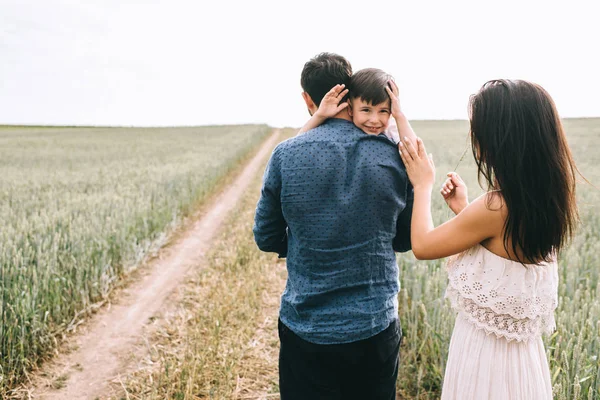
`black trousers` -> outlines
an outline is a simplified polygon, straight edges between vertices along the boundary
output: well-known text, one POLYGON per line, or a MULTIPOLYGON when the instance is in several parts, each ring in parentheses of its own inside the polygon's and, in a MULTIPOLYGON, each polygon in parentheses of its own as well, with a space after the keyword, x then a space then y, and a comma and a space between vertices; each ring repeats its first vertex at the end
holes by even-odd
POLYGON ((398 373, 399 351, 402 335, 398 320, 396 320, 384 331, 370 338, 352 343, 331 345, 320 345, 308 342, 300 338, 279 320, 278 328, 280 340, 279 377, 281 400, 354 400, 396 400, 396 382, 398 373))

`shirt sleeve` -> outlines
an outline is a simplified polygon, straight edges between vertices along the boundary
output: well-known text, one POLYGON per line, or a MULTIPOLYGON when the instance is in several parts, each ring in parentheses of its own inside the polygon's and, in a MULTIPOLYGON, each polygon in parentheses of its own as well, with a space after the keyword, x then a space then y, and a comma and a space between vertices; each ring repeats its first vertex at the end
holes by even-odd
POLYGON ((393 249, 397 252, 405 252, 411 249, 411 221, 413 208, 414 194, 413 186, 409 182, 407 186, 406 206, 399 216, 397 222, 396 231, 396 235, 393 241, 393 249))
POLYGON ((287 256, 287 224, 283 216, 281 204, 281 169, 278 148, 276 148, 271 156, 264 174, 260 198, 258 202, 256 210, 253 230, 255 241, 260 250, 267 252, 273 252, 278 253, 279 257, 283 258, 287 256))
POLYGON ((399 137, 399 133, 395 118, 391 117, 389 120, 389 123, 387 129, 383 132, 385 136, 389 138, 394 144, 398 144, 400 140, 399 137))

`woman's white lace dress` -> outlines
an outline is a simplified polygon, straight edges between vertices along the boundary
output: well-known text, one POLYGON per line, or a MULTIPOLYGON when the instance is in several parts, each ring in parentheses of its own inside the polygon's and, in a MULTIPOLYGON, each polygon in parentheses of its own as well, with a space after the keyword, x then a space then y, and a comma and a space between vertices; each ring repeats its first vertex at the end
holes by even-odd
POLYGON ((451 339, 442 392, 442 400, 552 400, 552 393, 550 372, 541 334, 551 332, 555 329, 554 311, 557 305, 558 289, 558 272, 556 262, 524 265, 501 257, 491 252, 480 244, 448 261, 449 281, 446 296, 458 313, 451 339))

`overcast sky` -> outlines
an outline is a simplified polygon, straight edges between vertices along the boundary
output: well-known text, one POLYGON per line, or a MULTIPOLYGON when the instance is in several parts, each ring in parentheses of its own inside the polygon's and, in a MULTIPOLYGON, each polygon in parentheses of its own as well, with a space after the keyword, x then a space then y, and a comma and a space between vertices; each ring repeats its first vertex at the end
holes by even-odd
POLYGON ((344 55, 356 70, 374 66, 394 75, 400 87, 402 106, 410 119, 467 119, 467 98, 487 80, 500 77, 531 80, 544 86, 553 96, 563 117, 600 116, 600 56, 600 25, 593 1, 398 1, 255 0, 251 1, 203 0, 134 1, 120 0, 0 0, 0 123, 96 125, 195 125, 249 123, 267 123, 273 126, 301 126, 308 116, 302 99, 299 78, 303 63, 324 50, 344 55))

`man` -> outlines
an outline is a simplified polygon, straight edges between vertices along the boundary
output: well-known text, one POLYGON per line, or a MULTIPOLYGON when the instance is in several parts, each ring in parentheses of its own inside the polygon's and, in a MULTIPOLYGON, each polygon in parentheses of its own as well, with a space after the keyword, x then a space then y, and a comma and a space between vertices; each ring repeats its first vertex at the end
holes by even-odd
MULTIPOLYGON (((386 137, 366 134, 352 123, 345 109, 319 127, 279 144, 273 152, 266 170, 255 217, 254 236, 259 249, 287 258, 288 280, 281 302, 279 328, 281 346, 279 364, 281 400, 304 399, 394 399, 401 333, 398 321, 398 269, 394 251, 410 250, 410 221, 412 209, 412 190, 395 145, 386 137)), ((315 113, 324 95, 336 84, 349 85, 352 69, 347 60, 337 54, 323 53, 305 63, 301 78, 304 99, 311 115, 315 113)))

